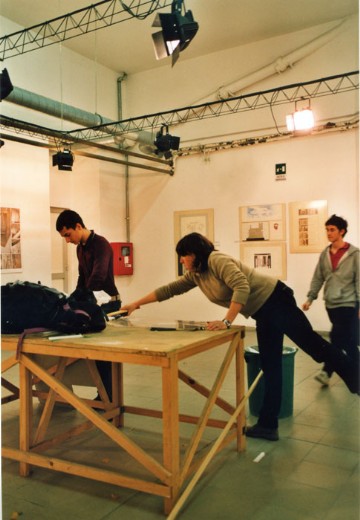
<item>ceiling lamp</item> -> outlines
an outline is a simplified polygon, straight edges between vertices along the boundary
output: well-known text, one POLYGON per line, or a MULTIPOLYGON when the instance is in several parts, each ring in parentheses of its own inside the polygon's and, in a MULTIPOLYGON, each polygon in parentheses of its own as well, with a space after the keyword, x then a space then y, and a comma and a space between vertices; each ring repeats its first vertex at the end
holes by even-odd
POLYGON ((310 106, 310 100, 306 100, 308 101, 308 107, 301 109, 297 110, 297 102, 295 102, 295 112, 291 114, 286 116, 286 122, 288 131, 294 132, 295 131, 305 131, 309 130, 313 128, 315 123, 314 120, 314 116, 310 106))
POLYGON ((183 0, 174 0, 172 3, 172 10, 171 14, 166 14, 158 13, 152 25, 154 27, 161 27, 161 31, 152 34, 156 58, 159 60, 171 55, 172 57, 172 66, 176 63, 180 52, 186 48, 194 37, 199 28, 198 24, 194 19, 191 11, 185 11, 185 5, 183 16, 181 10, 183 4, 183 0))
POLYGON ((154 144, 157 149, 155 153, 159 156, 163 156, 167 159, 171 158, 172 154, 171 150, 178 150, 180 143, 180 138, 175 136, 171 136, 168 131, 168 125, 163 125, 160 130, 156 135, 156 140, 155 138, 154 144), (166 129, 166 134, 164 134, 164 129, 166 129))
POLYGON ((52 165, 54 166, 58 165, 58 170, 68 171, 72 171, 73 161, 74 163, 74 157, 70 149, 65 149, 62 151, 60 151, 53 155, 52 160, 52 165))
POLYGON ((7 69, 5 67, 0 74, 0 91, 1 89, 0 96, 0 102, 4 99, 10 94, 14 87, 13 86, 10 79, 7 69))

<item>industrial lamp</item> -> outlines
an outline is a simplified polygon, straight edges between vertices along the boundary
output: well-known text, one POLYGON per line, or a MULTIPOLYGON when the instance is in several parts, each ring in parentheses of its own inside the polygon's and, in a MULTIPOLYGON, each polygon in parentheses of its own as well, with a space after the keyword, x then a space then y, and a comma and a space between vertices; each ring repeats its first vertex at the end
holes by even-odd
POLYGON ((172 156, 171 150, 178 150, 180 143, 180 138, 175 136, 171 136, 168 131, 168 125, 163 125, 160 130, 156 135, 156 140, 155 138, 154 144, 158 150, 155 151, 156 155, 163 156, 167 159, 171 158, 172 156), (166 128, 166 134, 163 133, 166 128))
POLYGON ((52 156, 52 165, 54 166, 58 165, 58 170, 68 171, 72 171, 73 161, 74 163, 74 157, 70 149, 65 149, 62 151, 58 152, 52 156))
POLYGON ((314 120, 314 116, 310 104, 310 100, 307 100, 309 103, 307 107, 302 109, 297 109, 297 102, 295 102, 295 112, 291 114, 286 116, 287 129, 292 132, 295 131, 304 131, 309 130, 313 128, 315 123, 314 120))
POLYGON ((7 97, 11 92, 14 88, 10 79, 9 74, 6 68, 5 67, 0 74, 0 101, 1 101, 7 97))
POLYGON ((161 31, 152 34, 153 41, 156 58, 159 60, 171 55, 172 57, 172 67, 176 63, 180 52, 186 48, 194 37, 198 30, 199 26, 194 19, 191 11, 185 11, 185 5, 183 16, 181 10, 183 4, 183 0, 174 0, 172 3, 172 10, 171 14, 166 14, 158 13, 152 25, 154 27, 161 27, 161 31))

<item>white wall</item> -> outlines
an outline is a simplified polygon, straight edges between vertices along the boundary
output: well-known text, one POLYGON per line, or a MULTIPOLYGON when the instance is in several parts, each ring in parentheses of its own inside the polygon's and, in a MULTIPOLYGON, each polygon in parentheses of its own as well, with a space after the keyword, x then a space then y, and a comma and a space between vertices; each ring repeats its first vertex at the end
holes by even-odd
POLYGON ((50 285, 51 280, 50 233, 49 187, 48 150, 35 147, 26 147, 8 140, 1 150, 1 207, 20 208, 21 230, 21 244, 22 266, 21 272, 1 272, 1 284, 17 280, 28 280, 50 285))
MULTIPOLYGON (((215 208, 215 247, 235 256, 239 255, 239 232, 238 209, 242 204, 287 203, 300 200, 327 199, 330 213, 339 213, 349 220, 348 241, 359 244, 358 131, 351 131, 298 138, 210 154, 207 161, 201 154, 177 159, 174 177, 130 167, 130 228, 135 254, 135 276, 117 277, 116 281, 125 303, 173 279, 175 275, 174 234, 173 212, 177 210, 215 208), (287 181, 275 182, 275 163, 287 163, 287 181)), ((48 152, 40 148, 17 144, 7 141, 0 153, 2 176, 1 206, 21 208, 24 269, 21 274, 3 274, 2 283, 19 278, 50 284, 50 206, 69 207, 79 212, 87 225, 112 241, 126 241, 125 170, 123 166, 76 157, 72 173, 60 171, 51 167, 48 152)), ((180 60, 173 69, 169 66, 128 77, 124 85, 125 95, 124 117, 184 106, 214 91, 218 87, 253 72, 328 30, 336 24, 322 26, 189 61, 180 60)), ((69 51, 55 46, 10 60, 8 68, 15 85, 87 110, 116 118, 116 73, 102 69, 100 76, 96 74, 95 65, 69 51), (101 82, 101 90, 107 94, 100 100, 95 94, 94 80, 101 82)), ((248 90, 259 90, 356 70, 358 65, 357 42, 357 22, 351 22, 350 27, 334 40, 280 76, 275 76, 248 90)), ((211 141, 220 140, 225 135, 246 133, 248 128, 273 128, 272 113, 267 109, 183 125, 179 130, 183 143, 200 141, 204 137, 211 141)), ((224 310, 209 303, 196 289, 192 293, 161 304, 155 304, 138 311, 138 315, 154 320, 223 318, 224 310)), ((303 303, 318 254, 287 254, 288 284, 293 287, 299 303, 303 303)), ((331 96, 319 101, 318 108, 322 117, 350 115, 358 109, 357 93, 331 96)), ((321 300, 314 304, 308 315, 317 330, 328 330, 330 326, 321 300)), ((69 245, 72 261, 70 288, 74 289, 77 273, 75 248, 69 245)), ((16 118, 21 110, 5 101, 2 105, 3 113, 16 118)), ((37 113, 27 111, 27 120, 44 124, 37 113)), ((274 107, 275 116, 282 121, 286 108, 274 107)), ((252 321, 239 317, 238 322, 251 325, 252 321)))
MULTIPOLYGON (((133 172, 131 180, 131 211, 132 239, 135 245, 135 274, 130 283, 119 280, 119 286, 125 301, 134 299, 175 278, 174 231, 174 211, 179 210, 214 208, 215 230, 215 244, 217 248, 236 257, 240 255, 238 208, 244 204, 287 203, 297 201, 324 199, 328 201, 328 212, 343 215, 349 222, 348 240, 358 245, 359 228, 358 221, 359 210, 358 197, 359 191, 358 168, 358 131, 350 131, 314 137, 294 138, 288 141, 243 148, 212 154, 209 162, 199 155, 178 159, 175 177, 144 178, 133 172), (275 181, 275 165, 284 161, 287 165, 287 181, 275 181)), ((208 319, 223 318, 224 310, 211 304, 196 290, 167 302, 146 307, 138 312, 138 316, 145 316, 155 319, 159 316, 168 319, 208 319)), ((294 290, 299 304, 304 303, 318 254, 289 254, 289 222, 287 214, 287 282, 294 290)), ((329 324, 321 297, 312 307, 308 315, 317 330, 329 330, 329 324)), ((239 318, 239 323, 251 323, 239 318)))

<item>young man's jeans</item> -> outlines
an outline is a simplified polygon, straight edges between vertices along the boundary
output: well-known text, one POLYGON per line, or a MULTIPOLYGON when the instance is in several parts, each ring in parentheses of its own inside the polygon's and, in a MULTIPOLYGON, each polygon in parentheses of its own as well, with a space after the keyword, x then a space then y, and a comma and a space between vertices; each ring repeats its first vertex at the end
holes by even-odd
MULTIPOLYGON (((332 329, 330 333, 331 344, 339 349, 343 349, 354 361, 356 363, 356 358, 358 351, 358 333, 359 327, 358 306, 354 307, 346 307, 326 308, 330 320, 332 324, 332 329)), ((333 368, 328 363, 324 363, 324 369, 330 377, 333 372, 333 368)))
MULTIPOLYGON (((111 366, 111 362, 107 361, 101 361, 97 360, 96 363, 97 368, 101 377, 102 381, 110 399, 112 398, 112 387, 111 366)), ((105 304, 101 305, 101 307, 105 313, 105 314, 119 310, 121 307, 121 303, 120 299, 115 301, 110 301, 105 304)))
POLYGON ((270 297, 252 317, 256 320, 256 328, 261 364, 264 374, 264 399, 258 422, 263 426, 271 428, 278 428, 278 417, 281 405, 282 385, 282 352, 284 335, 288 336, 292 341, 313 358, 316 362, 323 362, 327 357, 327 350, 330 344, 314 331, 310 323, 303 312, 297 307, 292 289, 279 281, 270 297))

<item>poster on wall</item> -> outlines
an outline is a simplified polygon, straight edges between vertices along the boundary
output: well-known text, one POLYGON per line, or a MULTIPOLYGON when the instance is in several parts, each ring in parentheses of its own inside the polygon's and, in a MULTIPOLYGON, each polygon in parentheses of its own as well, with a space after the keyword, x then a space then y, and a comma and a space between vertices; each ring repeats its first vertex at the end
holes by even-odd
POLYGON ((259 241, 284 241, 286 237, 285 216, 285 204, 263 204, 261 205, 253 205, 243 206, 239 208, 240 231, 241 235, 240 239, 242 242, 259 241))
POLYGON ((16 208, 7 208, 1 207, 1 270, 4 272, 21 272, 22 268, 21 247, 21 236, 20 213, 20 209, 16 208))
POLYGON ((313 200, 315 201, 289 202, 290 222, 290 253, 319 253, 328 245, 327 237, 325 231, 325 223, 327 219, 327 200, 313 200))
MULTIPOLYGON (((190 233, 195 232, 199 233, 207 237, 210 241, 214 242, 214 209, 205 209, 201 210, 196 210, 174 211, 174 230, 175 246, 181 238, 190 233)), ((184 274, 183 266, 180 262, 178 256, 176 259, 176 273, 178 277, 184 274)))

